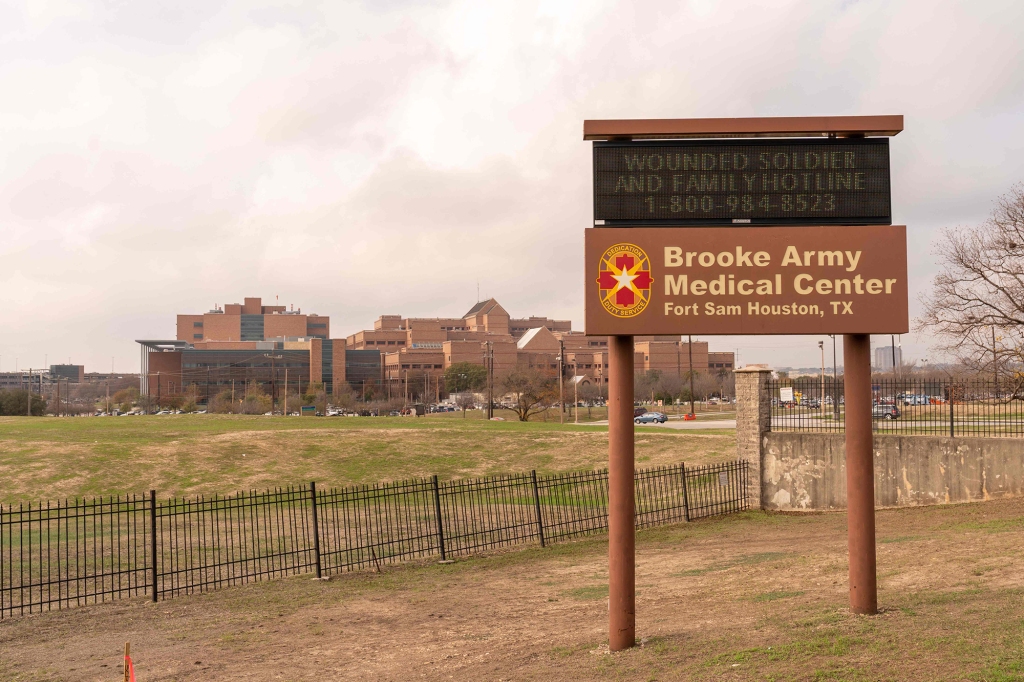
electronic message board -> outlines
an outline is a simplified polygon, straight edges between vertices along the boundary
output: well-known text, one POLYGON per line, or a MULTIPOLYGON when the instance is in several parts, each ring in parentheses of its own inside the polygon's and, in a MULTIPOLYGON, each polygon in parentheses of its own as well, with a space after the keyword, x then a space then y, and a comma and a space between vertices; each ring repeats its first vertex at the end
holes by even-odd
POLYGON ((645 227, 617 228, 597 227, 586 230, 585 332, 589 335, 874 334, 908 333, 909 329, 906 235, 905 226, 807 226, 799 227, 645 227))
POLYGON ((889 144, 886 138, 808 140, 747 140, 595 142, 593 147, 594 207, 595 225, 770 224, 774 225, 891 224, 889 144))

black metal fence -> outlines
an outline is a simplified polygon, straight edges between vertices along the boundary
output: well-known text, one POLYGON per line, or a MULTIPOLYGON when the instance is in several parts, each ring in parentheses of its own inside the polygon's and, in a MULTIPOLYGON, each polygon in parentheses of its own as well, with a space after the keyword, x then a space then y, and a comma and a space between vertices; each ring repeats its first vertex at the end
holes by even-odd
MULTIPOLYGON (((531 473, 448 481, 433 478, 325 490, 310 486, 224 496, 158 499, 157 493, 54 503, 0 505, 0 618, 142 595, 157 599, 301 573, 327 574, 376 568, 388 563, 433 556, 443 559, 489 549, 536 543, 542 546, 607 530, 607 470, 547 475, 531 473)), ((635 472, 636 526, 640 528, 746 510, 746 462, 736 462, 692 468, 679 464, 635 472)))
MULTIPOLYGON (((914 380, 886 379, 872 382, 873 424, 876 432, 889 434, 997 437, 1024 437, 1024 392, 1017 383, 998 384, 992 380, 914 380)), ((820 377, 807 377, 791 380, 769 381, 766 389, 771 400, 771 431, 836 432, 845 431, 845 408, 843 380, 836 381, 829 377, 823 382, 820 377)))

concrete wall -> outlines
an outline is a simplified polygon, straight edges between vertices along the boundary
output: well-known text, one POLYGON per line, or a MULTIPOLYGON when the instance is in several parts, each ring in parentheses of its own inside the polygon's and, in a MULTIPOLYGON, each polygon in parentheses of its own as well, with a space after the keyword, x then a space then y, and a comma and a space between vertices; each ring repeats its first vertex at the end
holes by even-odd
MULTIPOLYGON (((953 438, 933 436, 896 436, 875 434, 874 439, 875 485, 876 505, 882 507, 977 501, 1020 495, 1024 486, 1024 440, 1012 438, 953 438)), ((764 433, 761 450, 761 508, 783 510, 813 510, 844 509, 846 504, 845 438, 842 434, 780 433, 764 433)))

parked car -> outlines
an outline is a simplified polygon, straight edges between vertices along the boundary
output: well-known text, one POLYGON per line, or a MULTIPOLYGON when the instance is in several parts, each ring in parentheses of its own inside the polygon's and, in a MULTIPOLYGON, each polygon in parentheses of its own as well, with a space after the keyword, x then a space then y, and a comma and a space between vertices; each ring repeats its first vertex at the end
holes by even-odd
POLYGON ((649 423, 653 422, 660 423, 665 423, 667 420, 667 416, 658 412, 646 412, 634 418, 634 422, 637 424, 649 423))
POLYGON ((874 405, 872 408, 872 419, 880 419, 891 420, 899 418, 901 414, 900 410, 893 405, 874 405))
POLYGON ((634 418, 638 417, 646 413, 648 413, 647 412, 646 408, 642 407, 635 407, 634 412, 634 418))

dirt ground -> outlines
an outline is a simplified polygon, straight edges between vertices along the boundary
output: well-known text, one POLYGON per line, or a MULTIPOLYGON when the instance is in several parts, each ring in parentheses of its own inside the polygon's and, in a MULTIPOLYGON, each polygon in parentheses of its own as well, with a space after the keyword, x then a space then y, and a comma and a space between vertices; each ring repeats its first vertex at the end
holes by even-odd
POLYGON ((637 618, 641 647, 612 655, 606 650, 607 567, 605 538, 468 558, 449 565, 430 563, 385 567, 382 573, 349 573, 325 582, 297 577, 162 602, 122 601, 0 621, 0 680, 120 680, 119 651, 130 639, 139 682, 202 680, 645 680, 1024 680, 1024 500, 1003 500, 978 504, 879 511, 878 558, 881 614, 871 617, 850 615, 847 606, 845 515, 785 515, 754 512, 641 532, 637 540, 637 618))

